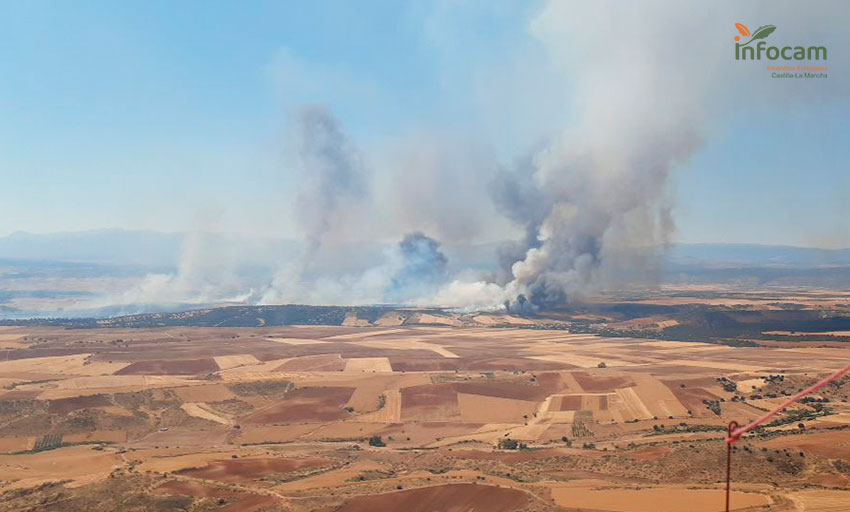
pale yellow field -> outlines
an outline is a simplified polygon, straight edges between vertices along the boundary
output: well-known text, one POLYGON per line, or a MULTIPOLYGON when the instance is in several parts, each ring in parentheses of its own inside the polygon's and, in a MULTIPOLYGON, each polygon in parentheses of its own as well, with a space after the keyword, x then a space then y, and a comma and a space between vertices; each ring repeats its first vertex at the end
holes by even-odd
POLYGON ((321 427, 305 434, 300 439, 304 441, 311 440, 323 441, 321 440, 336 440, 345 439, 356 440, 371 436, 387 427, 385 423, 361 422, 348 422, 332 423, 321 427))
POLYGON ((109 376, 75 377, 55 382, 26 384, 17 388, 24 390, 32 389, 45 391, 38 398, 43 399, 54 399, 100 393, 106 390, 115 390, 109 392, 125 392, 146 389, 204 384, 198 381, 181 377, 153 375, 107 375, 109 376))
POLYGON ((347 314, 341 325, 348 327, 368 327, 371 325, 369 321, 365 319, 361 319, 355 314, 347 314))
POLYGON ((372 348, 381 349, 404 350, 426 350, 434 352, 444 357, 451 358, 459 358, 456 354, 445 348, 439 345, 425 342, 409 337, 401 337, 403 338, 360 341, 352 342, 357 345, 372 348))
POLYGON ((213 358, 220 369, 224 370, 237 367, 251 365, 255 365, 261 363, 253 355, 248 354, 219 356, 213 358))
MULTIPOLYGON (((725 510, 725 493, 721 490, 694 490, 682 488, 646 488, 638 490, 626 489, 589 489, 556 487, 552 489, 552 496, 558 505, 575 509, 588 509, 618 512, 698 512, 720 512, 725 510)), ((761 494, 736 492, 732 494, 731 506, 733 510, 770 504, 769 498, 761 494)))
POLYGON ((670 341, 666 340, 657 340, 655 341, 644 341, 640 343, 640 347, 651 347, 665 349, 689 349, 698 348, 713 347, 717 345, 709 345, 705 343, 693 342, 670 341))
POLYGON ((292 358, 283 358, 268 361, 258 364, 247 366, 243 366, 226 370, 222 370, 218 373, 224 381, 256 380, 268 379, 273 377, 278 378, 284 376, 285 374, 273 371, 292 358))
POLYGON ((473 320, 478 323, 485 325, 499 325, 503 324, 518 325, 533 325, 533 321, 528 319, 507 315, 478 315, 473 317, 473 320))
POLYGON ((625 416, 629 419, 633 418, 640 419, 652 419, 653 415, 641 399, 635 388, 629 388, 616 389, 616 394, 620 400, 608 405, 610 409, 622 409, 625 416))
POLYGON ((704 360, 699 361, 675 359, 676 360, 669 360, 664 362, 664 364, 674 366, 689 366, 701 368, 712 369, 714 368, 726 370, 746 372, 758 372, 766 369, 766 366, 758 366, 743 364, 724 362, 726 361, 704 360))
POLYGON ((347 484, 352 485, 350 481, 364 472, 371 471, 380 471, 389 468, 386 465, 371 461, 359 461, 340 469, 326 472, 313 476, 302 479, 284 483, 277 486, 273 489, 280 491, 301 491, 311 489, 330 487, 332 488, 347 484))
POLYGON ((214 422, 225 425, 231 425, 233 421, 212 411, 202 402, 200 403, 183 403, 180 408, 189 415, 214 422))
POLYGON ((23 342, 13 341, 0 341, 0 349, 14 349, 27 348, 29 345, 23 342))
POLYGON ((271 341, 283 343, 291 345, 309 345, 322 344, 327 343, 326 341, 314 339, 302 338, 296 338, 274 337, 267 337, 264 339, 271 341))
POLYGON ((118 362, 113 363, 103 362, 87 363, 92 354, 77 354, 75 355, 32 358, 4 361, 0 361, 0 375, 33 373, 38 374, 81 375, 109 375, 125 367, 130 363, 118 362))
POLYGON ((382 372, 393 372, 388 358, 384 357, 374 357, 372 358, 355 358, 347 359, 346 362, 344 371, 345 373, 382 372))
POLYGON ((401 395, 399 390, 388 390, 384 392, 385 399, 383 407, 376 411, 358 417, 358 421, 366 422, 387 423, 396 423, 401 421, 401 395))
POLYGON ((596 357, 565 353, 560 354, 551 354, 539 356, 532 356, 529 358, 537 360, 557 362, 571 365, 582 368, 596 368, 601 362, 605 362, 608 367, 629 366, 631 363, 616 360, 611 358, 610 355, 596 357))
POLYGON ((397 314, 386 314, 377 320, 375 323, 376 326, 398 326, 403 324, 405 319, 401 315, 397 314))
POLYGON ((536 411, 538 406, 537 402, 504 398, 458 393, 457 397, 462 421, 473 423, 524 423, 524 415, 530 417, 536 411))
POLYGON ((62 448, 33 454, 15 455, 0 455, 0 479, 11 482, 3 489, 27 488, 45 482, 55 480, 71 480, 70 486, 82 485, 105 479, 111 469, 122 464, 121 458, 112 452, 95 450, 89 444, 62 448))
POLYGON ((174 388, 174 391, 181 400, 187 402, 211 402, 228 400, 236 397, 226 386, 219 384, 211 384, 209 385, 203 385, 174 388))
POLYGON ((651 375, 640 374, 633 377, 637 384, 635 391, 643 403, 653 416, 664 417, 672 416, 678 417, 687 415, 687 410, 676 398, 670 389, 651 375))
POLYGON ((295 441, 299 437, 315 430, 323 426, 323 424, 310 423, 312 424, 307 424, 280 426, 257 426, 243 427, 242 431, 238 439, 239 444, 279 443, 295 441))
POLYGON ((752 379, 746 379, 738 381, 736 383, 739 390, 745 393, 751 393, 755 390, 761 387, 765 384, 764 380, 760 378, 756 378, 752 379))
POLYGON ((342 340, 361 339, 376 336, 382 336, 392 334, 396 334, 408 332, 406 329, 386 329, 382 330, 365 330, 361 332, 329 336, 324 338, 326 340, 342 340))
POLYGON ((0 438, 0 453, 8 453, 29 450, 33 448, 35 440, 35 437, 7 437, 3 438, 0 438))
POLYGON ((812 490, 788 494, 787 497, 790 498, 801 512, 842 512, 850 509, 850 491, 812 490))

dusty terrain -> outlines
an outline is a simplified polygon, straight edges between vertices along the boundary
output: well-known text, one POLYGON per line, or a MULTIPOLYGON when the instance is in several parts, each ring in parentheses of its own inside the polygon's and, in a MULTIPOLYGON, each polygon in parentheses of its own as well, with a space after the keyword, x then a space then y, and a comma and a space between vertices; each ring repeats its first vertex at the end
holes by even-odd
MULTIPOLYGON (((747 422, 780 403, 782 399, 850 361, 850 345, 842 340, 847 331, 810 325, 811 329, 757 328, 752 336, 678 340, 652 334, 681 326, 683 321, 655 311, 643 318, 612 318, 596 311, 590 324, 561 314, 532 319, 492 314, 463 317, 435 314, 359 320, 349 315, 336 326, 81 328, 24 325, 0 327, 0 510, 125 510, 454 511, 715 512, 723 509, 724 429, 729 421, 747 422)), ((812 512, 850 511, 850 381, 846 378, 791 409, 774 422, 735 445, 733 509, 812 512)), ((740 297, 691 300, 739 304, 740 297)), ((829 309, 843 306, 835 293, 827 299, 829 309)), ((782 304, 800 295, 765 299, 782 304)), ((806 307, 819 307, 811 293, 806 307)))

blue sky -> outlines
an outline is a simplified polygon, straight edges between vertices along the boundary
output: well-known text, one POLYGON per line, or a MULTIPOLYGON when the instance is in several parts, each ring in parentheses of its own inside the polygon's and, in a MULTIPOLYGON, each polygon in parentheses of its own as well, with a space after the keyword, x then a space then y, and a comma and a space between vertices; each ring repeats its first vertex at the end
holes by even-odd
MULTIPOLYGON (((284 157, 290 112, 301 104, 328 105, 370 163, 401 139, 434 133, 464 141, 506 165, 570 120, 574 112, 570 74, 570 63, 555 63, 528 28, 539 2, 367 2, 3 2, 0 11, 0 236, 17 231, 50 232, 112 227, 182 231, 215 218, 212 229, 270 236, 292 236, 288 207, 298 184, 284 157)), ((740 106, 714 118, 704 132, 704 143, 689 159, 677 165, 671 181, 678 240, 690 242, 746 242, 850 247, 848 159, 850 154, 846 74, 836 74, 829 86, 844 92, 802 101, 781 101, 756 112, 740 106)), ((744 106, 762 92, 743 83, 736 93, 744 106)), ((479 234, 482 240, 500 236, 499 225, 479 234)), ((719 81, 736 70, 717 69, 719 81)), ((832 45, 836 60, 847 47, 832 45)), ((733 11, 724 20, 738 19, 733 11)))

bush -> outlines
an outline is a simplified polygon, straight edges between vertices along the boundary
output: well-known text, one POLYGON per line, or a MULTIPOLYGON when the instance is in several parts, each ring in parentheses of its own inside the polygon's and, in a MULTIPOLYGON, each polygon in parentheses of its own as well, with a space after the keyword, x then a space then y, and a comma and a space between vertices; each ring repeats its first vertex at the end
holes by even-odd
POLYGON ((368 442, 370 446, 377 447, 382 447, 386 446, 381 437, 382 436, 373 436, 369 438, 368 442))
POLYGON ((511 450, 515 450, 519 447, 519 443, 516 441, 508 438, 506 439, 500 439, 498 443, 498 448, 501 449, 511 450))

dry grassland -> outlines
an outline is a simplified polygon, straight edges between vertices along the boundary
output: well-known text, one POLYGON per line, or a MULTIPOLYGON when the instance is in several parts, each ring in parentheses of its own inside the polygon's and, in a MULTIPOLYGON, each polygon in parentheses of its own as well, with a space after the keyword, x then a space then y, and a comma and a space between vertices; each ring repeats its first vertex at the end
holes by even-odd
POLYGON ((237 367, 251 365, 255 365, 261 363, 253 355, 247 354, 240 354, 242 355, 219 356, 213 358, 221 370, 224 370, 237 367))
POLYGON ((192 416, 217 423, 224 425, 231 425, 233 421, 215 412, 210 410, 209 406, 203 403, 181 403, 181 409, 191 416, 192 416))
MULTIPOLYGON (((0 369, 0 453, 0 492, 67 479, 65 491, 100 482, 117 484, 144 475, 157 496, 190 495, 225 497, 225 504, 196 501, 187 509, 232 511, 276 504, 295 512, 315 510, 392 510, 401 502, 409 510, 485 510, 479 489, 510 491, 505 511, 710 512, 722 510, 721 472, 723 427, 731 420, 745 421, 780 403, 786 395, 850 358, 850 349, 741 347, 515 328, 484 328, 482 324, 503 326, 518 319, 484 313, 473 318, 479 327, 302 327, 94 331, 33 330, 41 349, 9 347, 0 369), (497 449, 497 443, 505 438, 528 444, 530 450, 497 449), (205 370, 175 376, 174 360, 205 370), (776 367, 785 369, 785 380, 768 383, 758 376, 776 373, 776 367), (91 340, 125 339, 121 344, 85 345, 91 340), (737 391, 724 391, 720 377, 737 382, 737 391), (161 344, 179 356, 168 360, 153 344, 161 344), (378 436, 386 446, 369 446, 368 437, 378 436), (113 375, 132 363, 136 374, 113 375)), ((792 413, 812 416, 768 428, 764 438, 750 435, 743 441, 752 452, 737 451, 735 509, 750 512, 768 505, 784 512, 836 512, 844 506, 850 461, 848 384, 827 389, 829 414, 819 414, 815 403, 794 405, 792 413)), ((447 317, 426 315, 418 321, 444 322, 447 317)), ((13 331, 3 343, 23 343, 13 331)))
POLYGON ((393 370, 387 357, 374 357, 372 358, 354 358, 346 360, 344 372, 349 373, 366 373, 384 372, 391 373, 393 370))
POLYGON ((537 410, 538 403, 529 401, 487 396, 458 393, 457 397, 462 421, 474 423, 522 423, 537 410))

